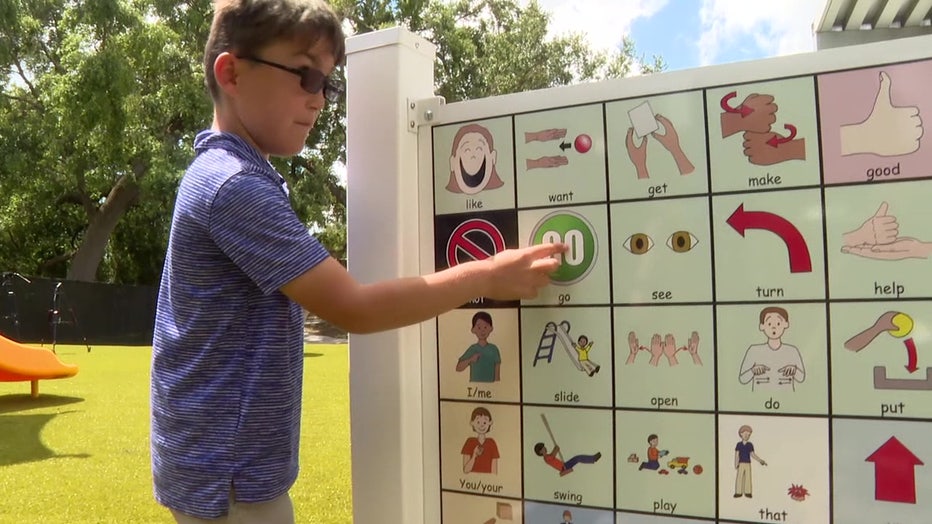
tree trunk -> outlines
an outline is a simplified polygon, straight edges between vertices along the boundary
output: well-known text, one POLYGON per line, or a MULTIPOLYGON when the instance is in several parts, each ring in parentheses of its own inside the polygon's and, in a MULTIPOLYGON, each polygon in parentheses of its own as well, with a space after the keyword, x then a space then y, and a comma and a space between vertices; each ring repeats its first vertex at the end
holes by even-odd
POLYGON ((89 223, 82 240, 71 261, 66 279, 92 282, 96 280, 96 272, 102 260, 111 235, 120 219, 139 195, 140 191, 139 187, 130 175, 124 175, 117 182, 111 190, 104 202, 89 219, 89 223))

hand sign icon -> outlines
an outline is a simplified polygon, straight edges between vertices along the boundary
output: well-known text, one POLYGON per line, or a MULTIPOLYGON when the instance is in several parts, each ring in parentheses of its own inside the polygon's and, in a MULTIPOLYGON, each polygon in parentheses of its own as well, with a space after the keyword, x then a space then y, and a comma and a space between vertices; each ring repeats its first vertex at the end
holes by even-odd
POLYGON ((865 153, 871 153, 881 156, 896 156, 909 154, 918 150, 923 132, 922 123, 919 113, 919 108, 915 106, 894 106, 891 95, 892 81, 887 72, 880 72, 880 85, 870 115, 862 122, 840 127, 842 156, 865 153))

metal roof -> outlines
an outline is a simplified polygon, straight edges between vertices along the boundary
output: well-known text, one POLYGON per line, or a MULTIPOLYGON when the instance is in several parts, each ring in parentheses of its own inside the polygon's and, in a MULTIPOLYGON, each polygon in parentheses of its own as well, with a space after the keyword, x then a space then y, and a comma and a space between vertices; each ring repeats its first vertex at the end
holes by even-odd
POLYGON ((930 26, 930 16, 932 16, 932 0, 827 0, 821 19, 815 27, 815 33, 880 29, 898 29, 902 28, 930 26))

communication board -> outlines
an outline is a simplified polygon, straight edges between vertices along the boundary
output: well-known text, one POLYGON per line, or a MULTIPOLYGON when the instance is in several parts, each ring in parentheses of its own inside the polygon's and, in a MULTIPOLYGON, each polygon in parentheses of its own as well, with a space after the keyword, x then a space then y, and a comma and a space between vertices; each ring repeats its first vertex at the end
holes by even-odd
POLYGON ((436 319, 436 423, 440 512, 442 524, 690 524, 702 522, 920 523, 932 512, 932 386, 932 148, 927 130, 932 124, 932 59, 902 61, 891 60, 852 67, 840 61, 816 71, 730 82, 728 77, 671 90, 565 106, 557 95, 548 109, 516 112, 504 104, 498 114, 434 125, 430 133, 433 209, 434 269, 439 270, 509 248, 560 240, 570 246, 548 288, 532 301, 496 302, 482 297, 436 319))

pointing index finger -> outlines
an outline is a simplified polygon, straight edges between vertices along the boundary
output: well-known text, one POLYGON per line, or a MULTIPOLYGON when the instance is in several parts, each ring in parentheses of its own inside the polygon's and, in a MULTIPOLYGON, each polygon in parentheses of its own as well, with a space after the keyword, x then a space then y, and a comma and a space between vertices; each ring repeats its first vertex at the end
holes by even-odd
POLYGON ((566 252, 568 248, 567 244, 559 243, 544 243, 531 246, 528 248, 528 254, 535 258, 539 258, 548 257, 558 253, 566 252))

